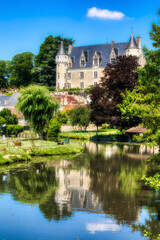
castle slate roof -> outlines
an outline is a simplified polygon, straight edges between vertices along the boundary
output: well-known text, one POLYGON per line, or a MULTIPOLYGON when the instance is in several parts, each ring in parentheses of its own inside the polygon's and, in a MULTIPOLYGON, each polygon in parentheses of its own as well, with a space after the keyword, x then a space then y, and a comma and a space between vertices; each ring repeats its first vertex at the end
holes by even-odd
POLYGON ((63 41, 61 41, 61 44, 59 49, 57 55, 66 55, 66 52, 64 46, 63 41))
MULTIPOLYGON (((71 69, 82 68, 92 68, 93 64, 93 57, 95 53, 95 51, 99 52, 101 55, 101 59, 99 67, 100 67, 104 68, 109 62, 110 64, 110 57, 111 49, 111 44, 101 44, 97 45, 83 46, 77 47, 73 47, 71 54, 68 55, 73 59, 73 63, 72 67, 69 68, 71 69), (88 59, 85 67, 81 67, 80 64, 80 59, 82 51, 84 51, 88 53, 87 55, 88 59)), ((127 48, 128 42, 123 42, 121 43, 114 43, 114 47, 117 54, 118 52, 118 56, 119 56, 123 55, 126 48, 127 48)))
POLYGON ((127 49, 134 49, 132 48, 138 49, 138 48, 137 44, 133 35, 133 33, 132 33, 128 44, 127 47, 127 49))

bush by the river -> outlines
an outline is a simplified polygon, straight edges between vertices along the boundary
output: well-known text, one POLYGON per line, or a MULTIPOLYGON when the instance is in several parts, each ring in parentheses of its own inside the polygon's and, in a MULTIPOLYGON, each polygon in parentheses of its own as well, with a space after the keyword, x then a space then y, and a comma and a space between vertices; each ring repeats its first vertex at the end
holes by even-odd
POLYGON ((51 141, 56 141, 58 138, 58 134, 60 133, 61 127, 61 123, 55 118, 56 119, 52 119, 50 122, 48 132, 48 140, 51 141))
POLYGON ((6 134, 9 136, 15 135, 16 136, 19 134, 17 133, 23 132, 24 129, 23 126, 17 125, 7 125, 5 129, 6 134))

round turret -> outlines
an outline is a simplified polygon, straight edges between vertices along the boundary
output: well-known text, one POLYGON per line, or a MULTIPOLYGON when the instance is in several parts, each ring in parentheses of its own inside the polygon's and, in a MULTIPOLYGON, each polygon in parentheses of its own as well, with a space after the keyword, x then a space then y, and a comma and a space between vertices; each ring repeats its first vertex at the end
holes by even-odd
POLYGON ((64 45, 62 40, 61 43, 60 47, 56 56, 56 88, 59 89, 63 89, 65 87, 66 83, 66 75, 68 66, 69 58, 65 50, 64 45))

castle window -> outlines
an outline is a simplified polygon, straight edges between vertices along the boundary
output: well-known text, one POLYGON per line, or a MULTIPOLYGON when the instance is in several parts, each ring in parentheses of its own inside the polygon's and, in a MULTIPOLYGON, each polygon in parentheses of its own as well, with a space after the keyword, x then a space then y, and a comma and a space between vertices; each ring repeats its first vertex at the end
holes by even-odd
POLYGON ((58 78, 59 80, 60 78, 60 73, 57 74, 58 78))
POLYGON ((82 81, 80 84, 80 88, 84 89, 82 88, 84 88, 84 83, 82 81))
POLYGON ((67 75, 67 79, 70 80, 71 78, 71 73, 68 73, 67 75))
POLYGON ((94 71, 93 78, 96 79, 98 78, 98 74, 97 71, 94 71))
POLYGON ((68 84, 68 88, 71 88, 71 84, 69 82, 68 84))
POLYGON ((96 82, 95 81, 93 86, 96 87, 98 86, 98 83, 96 82))
POLYGON ((84 79, 84 72, 80 72, 80 79, 84 79))
POLYGON ((64 73, 64 79, 66 79, 66 73, 64 73))

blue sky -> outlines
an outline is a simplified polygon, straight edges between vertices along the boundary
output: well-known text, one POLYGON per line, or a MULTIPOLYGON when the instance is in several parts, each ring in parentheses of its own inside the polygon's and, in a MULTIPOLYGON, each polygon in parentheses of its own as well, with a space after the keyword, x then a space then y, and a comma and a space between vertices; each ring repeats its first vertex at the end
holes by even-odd
POLYGON ((152 45, 149 36, 149 32, 151 29, 151 24, 158 21, 157 10, 160 6, 159 0, 120 0, 72 0, 68 1, 62 0, 47 0, 43 1, 33 0, 7 0, 0 3, 0 59, 5 60, 11 60, 13 56, 19 53, 31 51, 30 52, 37 54, 40 46, 47 36, 51 35, 63 35, 65 37, 70 37, 76 40, 76 46, 85 45, 97 44, 109 42, 113 40, 116 42, 123 42, 128 41, 131 33, 131 26, 133 26, 133 30, 134 36, 142 36, 142 44, 151 49, 152 45))

